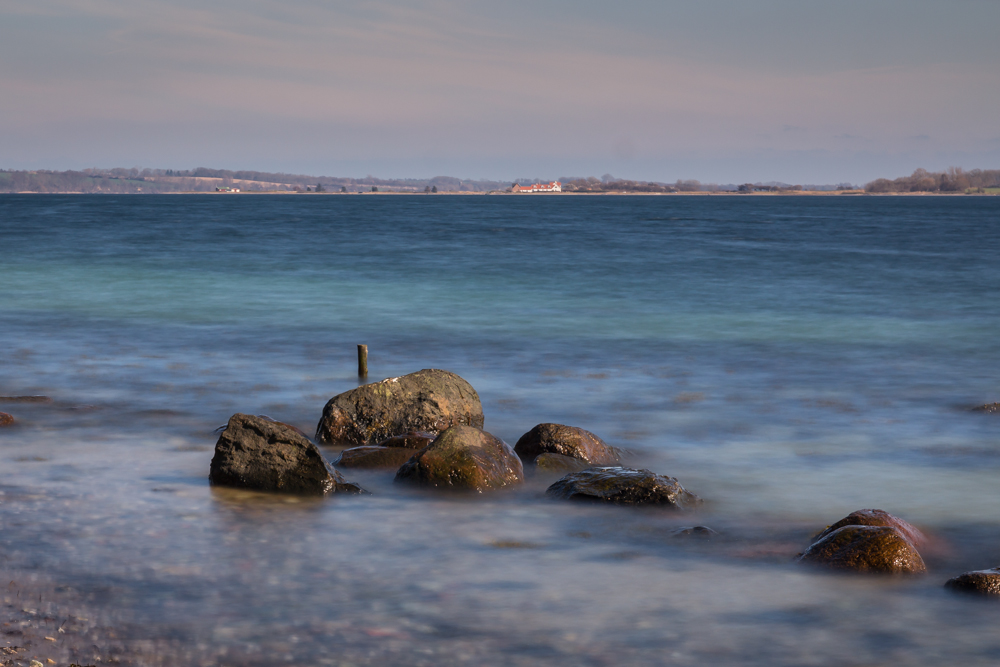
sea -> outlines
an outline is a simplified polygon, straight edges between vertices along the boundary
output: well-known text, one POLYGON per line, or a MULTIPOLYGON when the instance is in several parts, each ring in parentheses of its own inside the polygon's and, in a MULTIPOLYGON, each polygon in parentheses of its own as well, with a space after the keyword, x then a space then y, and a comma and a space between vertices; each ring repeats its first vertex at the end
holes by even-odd
POLYGON ((34 402, 0 399, 16 423, 0 429, 0 575, 5 610, 59 624, 59 642, 83 626, 94 636, 93 655, 77 655, 79 664, 222 665, 994 665, 1000 663, 1000 605, 952 593, 942 584, 962 572, 1000 566, 1000 416, 969 409, 1000 400, 1000 197, 846 196, 72 195, 0 195, 0 396, 47 396, 34 402), (393 484, 393 472, 341 471, 372 494, 309 499, 212 487, 207 476, 219 428, 235 413, 263 414, 313 433, 327 399, 365 383, 428 368, 448 369, 470 381, 482 399, 486 430, 512 445, 537 423, 581 426, 627 452, 626 465, 674 477, 705 503, 693 512, 561 502, 544 494, 554 479, 532 474, 518 489, 479 495, 420 493, 393 484), (927 533, 926 576, 882 577, 819 571, 794 560, 822 528, 865 507, 889 511, 927 533), (357 378, 357 344, 369 348, 369 379, 357 378))

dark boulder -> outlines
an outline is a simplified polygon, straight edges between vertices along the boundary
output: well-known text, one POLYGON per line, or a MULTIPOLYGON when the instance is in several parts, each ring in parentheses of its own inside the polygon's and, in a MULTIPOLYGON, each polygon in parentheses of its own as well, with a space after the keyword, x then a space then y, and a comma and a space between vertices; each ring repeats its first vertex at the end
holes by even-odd
POLYGON ((989 596, 1000 596, 1000 568, 994 568, 985 570, 967 572, 947 581, 945 586, 950 589, 961 592, 989 596))
POLYGON ((554 474, 563 474, 580 471, 590 467, 589 464, 576 458, 559 454, 546 452, 535 458, 534 463, 535 468, 538 472, 554 474))
POLYGON ((457 425, 446 429, 426 448, 418 452, 397 471, 395 481, 425 486, 478 491, 483 492, 522 483, 524 478, 521 461, 510 446, 500 439, 480 429, 464 425, 457 425))
POLYGON ((8 426, 14 423, 14 417, 8 413, 0 412, 0 427, 4 426, 8 426))
POLYGON ((980 412, 990 414, 1000 414, 1000 403, 992 403, 978 406, 971 409, 975 412, 980 412))
POLYGON ((380 469, 390 468, 395 470, 408 461, 416 452, 411 449, 376 446, 362 446, 344 450, 338 458, 332 463, 337 466, 347 468, 380 469))
POLYGON ((219 437, 211 464, 210 479, 213 484, 258 490, 310 495, 322 495, 332 493, 364 493, 363 489, 349 482, 328 464, 315 444, 291 426, 262 417, 244 414, 234 414, 219 437))
POLYGON ((927 540, 923 533, 907 522, 881 509, 863 509, 854 512, 828 527, 813 538, 814 542, 823 538, 827 535, 845 526, 851 525, 864 526, 885 526, 895 528, 916 547, 920 547, 926 544, 927 540))
POLYGON ((322 443, 347 446, 372 445, 391 437, 411 431, 424 431, 435 435, 453 425, 460 424, 482 429, 484 422, 481 403, 478 395, 470 384, 454 373, 436 369, 426 369, 402 377, 390 378, 345 392, 331 399, 326 405, 317 428, 316 439, 322 443))
POLYGON ((567 475, 550 486, 545 493, 563 499, 601 501, 617 504, 640 505, 657 505, 687 510, 700 503, 701 499, 684 489, 675 478, 658 475, 648 470, 639 470, 621 467, 595 467, 567 475))
POLYGON ((514 447, 515 451, 525 463, 534 462, 539 455, 550 453, 578 459, 590 465, 617 465, 620 461, 620 451, 607 444, 600 438, 594 434, 581 428, 559 424, 546 423, 537 425, 519 439, 514 447))
POLYGON ((925 564, 911 541, 895 526, 846 525, 831 531, 827 531, 803 553, 798 556, 798 561, 840 570, 848 570, 865 573, 905 574, 926 572, 925 564))

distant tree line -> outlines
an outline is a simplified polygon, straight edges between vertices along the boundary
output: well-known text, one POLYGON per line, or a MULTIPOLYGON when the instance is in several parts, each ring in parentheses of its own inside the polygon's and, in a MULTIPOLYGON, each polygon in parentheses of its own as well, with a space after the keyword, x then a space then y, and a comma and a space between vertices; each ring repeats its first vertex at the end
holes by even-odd
POLYGON ((872 181, 865 186, 866 192, 875 193, 936 192, 965 192, 971 190, 1000 187, 1000 170, 984 170, 976 169, 969 171, 953 167, 943 172, 929 172, 924 169, 917 169, 912 175, 891 180, 883 178, 872 181))

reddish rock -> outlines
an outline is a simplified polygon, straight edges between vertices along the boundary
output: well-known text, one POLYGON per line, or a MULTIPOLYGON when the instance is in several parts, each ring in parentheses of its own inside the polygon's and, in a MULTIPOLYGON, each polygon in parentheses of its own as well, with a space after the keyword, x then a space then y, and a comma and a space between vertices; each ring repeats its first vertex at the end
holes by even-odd
POLYGON ((923 547, 927 542, 926 537, 917 529, 907 522, 881 509, 863 509, 854 512, 830 526, 813 538, 814 542, 823 538, 827 535, 845 526, 851 525, 864 526, 883 526, 895 528, 916 547, 923 547))
POLYGON ((543 423, 536 426, 522 436, 517 442, 514 449, 525 463, 532 463, 542 454, 551 453, 578 459, 590 465, 617 465, 620 461, 620 452, 592 433, 581 428, 559 424, 543 423))
POLYGON ((0 412, 0 427, 4 426, 8 426, 14 423, 14 417, 8 413, 0 412))
POLYGON ((326 405, 317 428, 316 439, 322 443, 346 446, 372 445, 392 437, 412 431, 424 431, 435 435, 453 425, 460 424, 482 429, 484 422, 481 403, 478 395, 470 384, 454 373, 436 369, 426 369, 402 377, 390 378, 350 390, 331 399, 326 405))
POLYGON ((946 587, 959 592, 976 594, 986 596, 1000 596, 1000 568, 992 568, 992 569, 968 572, 946 581, 946 587))
POLYGON ((344 450, 338 458, 332 463, 336 466, 347 468, 378 469, 390 468, 395 470, 412 458, 416 452, 412 449, 376 446, 363 446, 344 450))
POLYGON ((522 483, 524 478, 522 464, 512 448, 499 438, 477 428, 457 424, 445 430, 426 448, 418 452, 397 471, 395 481, 423 486, 484 492, 522 483))
POLYGON ((896 527, 880 525, 846 525, 839 528, 825 531, 820 538, 798 557, 799 561, 839 570, 848 570, 863 573, 898 574, 926 573, 925 564, 911 541, 896 527))

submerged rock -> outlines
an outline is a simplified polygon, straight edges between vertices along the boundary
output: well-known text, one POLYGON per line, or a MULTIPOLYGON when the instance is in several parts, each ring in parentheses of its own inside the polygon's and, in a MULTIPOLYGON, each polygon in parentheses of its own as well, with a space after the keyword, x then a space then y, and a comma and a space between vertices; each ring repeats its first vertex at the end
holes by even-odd
POLYGON ((895 528, 916 547, 921 547, 928 541, 922 532, 907 522, 881 509, 863 509, 851 513, 846 517, 828 527, 813 538, 814 542, 845 526, 851 525, 864 526, 885 526, 895 528))
POLYGON ((14 417, 9 414, 4 412, 0 412, 0 427, 4 426, 8 426, 14 423, 14 417))
POLYGON ((331 493, 364 493, 363 489, 349 482, 328 464, 315 444, 291 426, 262 417, 244 414, 234 414, 219 437, 211 464, 210 479, 213 484, 258 490, 310 495, 323 495, 331 493))
POLYGON ((418 452, 398 469, 395 481, 433 487, 472 490, 480 492, 497 489, 521 483, 524 478, 522 464, 512 448, 499 438, 472 426, 456 425, 446 429, 426 448, 418 452))
POLYGON ((539 471, 548 473, 561 474, 583 470, 591 466, 589 464, 576 458, 559 454, 546 452, 535 458, 534 463, 535 468, 539 471))
POLYGON ((354 468, 377 469, 386 468, 397 469, 411 458, 416 453, 412 449, 376 446, 362 446, 344 450, 338 459, 333 462, 334 465, 347 468, 354 468))
POLYGON ((691 527, 685 527, 674 530, 671 534, 674 537, 688 537, 711 538, 718 535, 716 531, 706 526, 695 526, 691 527))
POLYGON ((541 454, 550 453, 577 459, 591 465, 614 465, 620 463, 620 452, 592 433, 581 428, 558 424, 545 423, 537 425, 519 439, 514 447, 515 451, 525 463, 534 462, 541 454))
POLYGON ((1000 596, 1000 567, 984 570, 967 572, 947 581, 945 587, 956 591, 987 596, 1000 596))
POLYGON ((804 552, 798 556, 798 561, 836 569, 867 573, 901 574, 926 573, 925 564, 913 543, 897 527, 881 525, 846 525, 839 528, 826 531, 804 552))
POLYGON ((414 373, 358 387, 334 397, 326 404, 315 437, 321 443, 350 446, 371 445, 409 431, 424 431, 435 435, 453 425, 460 424, 482 429, 484 420, 479 396, 470 384, 456 374, 444 370, 426 369, 414 373))
POLYGON ((419 450, 424 448, 431 444, 437 436, 437 434, 420 431, 411 431, 406 433, 388 438, 378 443, 377 446, 381 447, 396 448, 415 450, 419 450))
POLYGON ((972 408, 972 411, 985 413, 992 414, 1000 414, 1000 403, 992 403, 979 406, 972 408))
POLYGON ((640 505, 659 505, 681 509, 688 509, 702 502, 700 498, 684 489, 675 478, 656 474, 648 470, 639 470, 621 467, 595 467, 567 475, 550 486, 545 493, 563 499, 601 501, 617 504, 640 505))

